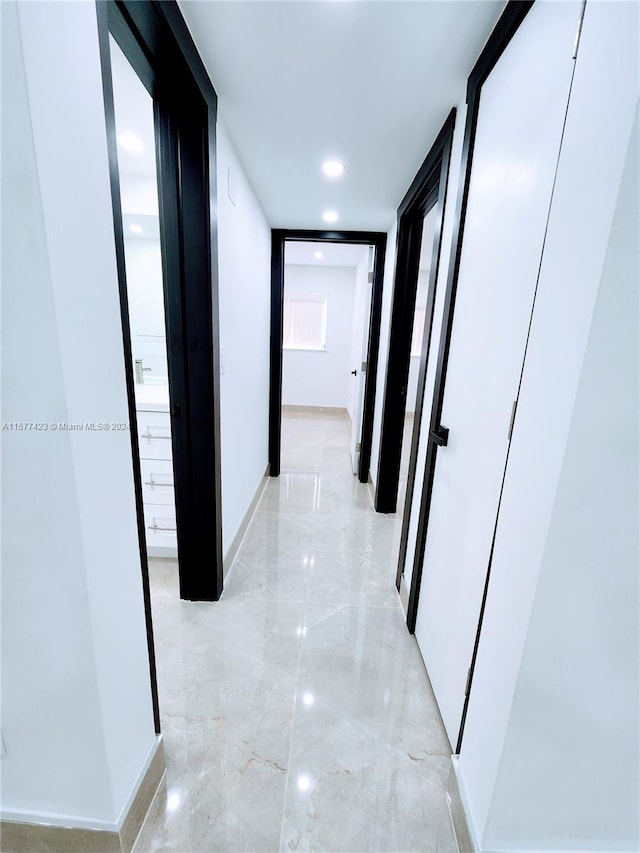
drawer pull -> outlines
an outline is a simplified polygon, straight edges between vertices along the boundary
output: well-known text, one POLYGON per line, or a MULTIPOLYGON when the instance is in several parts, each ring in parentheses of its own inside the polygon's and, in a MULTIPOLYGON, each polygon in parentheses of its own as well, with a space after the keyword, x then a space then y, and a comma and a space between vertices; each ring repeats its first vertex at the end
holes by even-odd
POLYGON ((165 526, 159 525, 154 521, 153 525, 149 525, 149 529, 153 531, 159 531, 176 533, 178 529, 174 526, 165 526))
POLYGON ((156 487, 160 487, 169 488, 173 489, 174 485, 173 480, 169 480, 166 482, 162 482, 154 479, 154 475, 152 473, 147 481, 145 481, 145 484, 153 488, 156 487))
POLYGON ((162 435, 154 434, 150 432, 147 426, 147 431, 141 435, 148 440, 171 440, 171 435, 162 435))

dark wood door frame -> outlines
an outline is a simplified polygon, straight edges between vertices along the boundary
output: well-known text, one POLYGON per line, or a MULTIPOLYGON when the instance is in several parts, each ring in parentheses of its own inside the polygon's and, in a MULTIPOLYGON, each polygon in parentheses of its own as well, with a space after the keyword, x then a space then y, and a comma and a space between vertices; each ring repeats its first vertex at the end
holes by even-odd
MULTIPOLYGON (((438 446, 436 439, 442 428, 441 419, 457 288, 472 167, 474 144, 478 119, 482 87, 533 5, 533 0, 510 0, 470 74, 467 87, 467 110, 462 153, 461 178, 458 195, 443 313, 443 320, 429 428, 429 438, 418 521, 412 579, 407 611, 407 627, 414 634, 416 622, 438 446)), ((469 685, 472 681, 477 655, 482 619, 486 602, 489 577, 488 571, 484 592, 470 670, 469 685)), ((469 698, 470 686, 467 691, 456 749, 456 753, 460 752, 469 698)))
MULTIPOLYGON (((436 226, 438 240, 434 244, 425 329, 418 386, 418 398, 414 425, 419 423, 426 370, 426 355, 429 350, 433 315, 436 273, 440 252, 440 242, 452 141, 456 111, 452 109, 398 209, 398 223, 396 261, 391 313, 388 355, 383 404, 378 468, 376 481, 375 508, 378 512, 391 513, 396 511, 410 361, 410 355, 418 278, 418 272, 424 214, 437 203, 436 226)), ((413 445, 418 443, 415 428, 412 444, 412 469, 409 473, 407 496, 413 491, 412 479, 415 475, 415 457, 413 445)), ((406 551, 406 531, 404 541, 406 551)))
POLYGON ((180 593, 182 599, 216 601, 222 592, 221 479, 220 465, 217 228, 209 203, 216 198, 216 127, 217 97, 176 3, 157 3, 150 0, 110 1, 96 4, 107 131, 113 211, 139 543, 155 727, 160 730, 135 395, 128 301, 109 38, 113 36, 154 100, 161 239, 167 337, 170 407, 179 565, 180 593))
MULTIPOLYGON (((432 177, 434 170, 429 168, 428 159, 416 176, 401 206, 399 213, 398 247, 406 247, 406 255, 403 260, 401 281, 404 292, 413 295, 414 312, 419 272, 419 266, 424 218, 431 209, 436 208, 422 346, 416 396, 416 404, 410 454, 396 581, 396 586, 399 591, 404 568, 408 543, 411 510, 414 492, 427 369, 430 356, 435 357, 431 350, 436 294, 442 239, 442 230, 446 201, 451 152, 456 112, 454 108, 450 113, 437 141, 441 155, 438 181, 433 185, 432 177)), ((413 323, 413 312, 403 318, 413 323)), ((408 341, 413 336, 409 328, 408 341)))
POLYGON ((370 245, 374 247, 374 264, 368 338, 366 374, 358 477, 360 482, 367 483, 371 456, 376 387, 376 380, 382 307, 382 293, 387 235, 381 232, 272 229, 271 282, 270 390, 269 415, 269 471, 271 476, 280 476, 281 442, 282 362, 285 249, 285 242, 319 242, 370 245))

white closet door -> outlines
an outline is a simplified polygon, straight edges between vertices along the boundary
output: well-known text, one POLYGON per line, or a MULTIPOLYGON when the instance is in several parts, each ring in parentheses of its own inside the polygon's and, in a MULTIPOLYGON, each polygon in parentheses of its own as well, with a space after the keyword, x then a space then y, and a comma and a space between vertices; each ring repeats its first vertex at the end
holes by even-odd
POLYGON ((448 446, 438 451, 415 632, 450 740, 455 748, 463 710, 466 682, 476 633, 507 451, 512 405, 516 399, 573 68, 573 48, 582 4, 573 2, 535 4, 482 88, 441 424, 450 429, 448 446))

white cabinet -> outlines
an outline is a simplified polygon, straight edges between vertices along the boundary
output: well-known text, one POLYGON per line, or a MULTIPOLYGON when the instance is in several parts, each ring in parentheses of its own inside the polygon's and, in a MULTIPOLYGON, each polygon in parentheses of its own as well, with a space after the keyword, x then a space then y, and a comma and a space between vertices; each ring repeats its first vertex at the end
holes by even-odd
POLYGON ((160 505, 174 507, 174 486, 172 461, 163 459, 141 459, 143 504, 160 505))
POLYGON ((136 385, 136 406, 139 449, 142 480, 143 502, 147 550, 149 557, 177 557, 176 520, 169 403, 167 387, 136 385))
POLYGON ((143 410, 137 410, 140 459, 172 460, 170 417, 167 406, 167 412, 151 412, 143 410))

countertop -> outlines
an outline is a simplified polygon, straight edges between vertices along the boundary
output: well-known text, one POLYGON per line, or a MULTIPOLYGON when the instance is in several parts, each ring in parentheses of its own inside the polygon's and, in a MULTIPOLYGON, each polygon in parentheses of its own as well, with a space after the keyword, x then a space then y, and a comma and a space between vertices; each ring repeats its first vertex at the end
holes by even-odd
POLYGON ((169 394, 168 385, 136 384, 135 387, 136 409, 142 411, 165 412, 169 412, 169 394))

